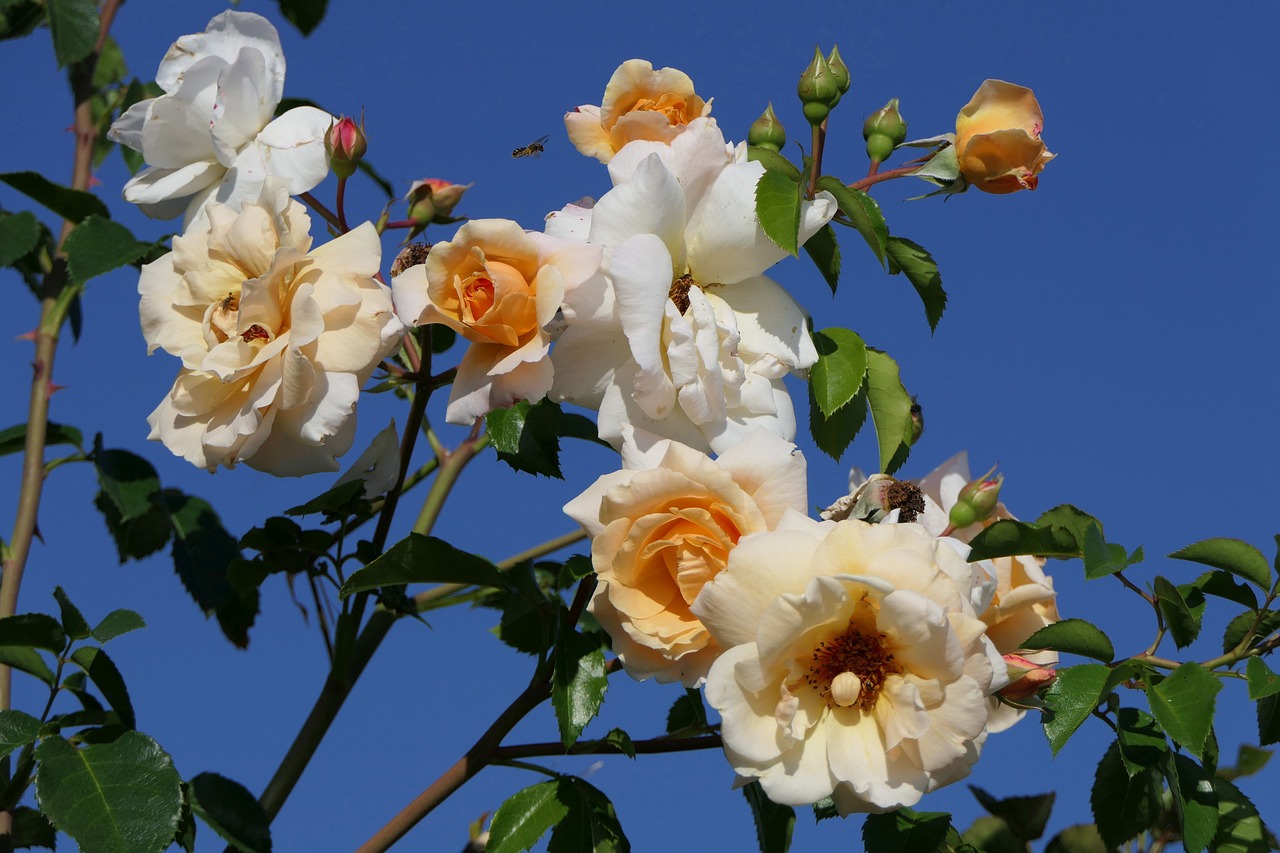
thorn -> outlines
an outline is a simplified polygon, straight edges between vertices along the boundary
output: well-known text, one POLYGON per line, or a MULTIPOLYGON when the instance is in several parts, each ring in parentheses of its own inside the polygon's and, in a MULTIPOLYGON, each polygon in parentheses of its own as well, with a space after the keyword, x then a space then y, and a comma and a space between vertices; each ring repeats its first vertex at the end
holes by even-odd
POLYGON ((68 386, 66 386, 50 381, 47 384, 47 392, 49 396, 51 396, 58 391, 65 389, 68 386))
POLYGON ((17 335, 15 340, 26 340, 35 341, 37 334, 37 329, 32 329, 31 331, 17 335))
POLYGON ((88 181, 87 189, 92 189, 102 185, 102 181, 94 175, 90 174, 88 181))

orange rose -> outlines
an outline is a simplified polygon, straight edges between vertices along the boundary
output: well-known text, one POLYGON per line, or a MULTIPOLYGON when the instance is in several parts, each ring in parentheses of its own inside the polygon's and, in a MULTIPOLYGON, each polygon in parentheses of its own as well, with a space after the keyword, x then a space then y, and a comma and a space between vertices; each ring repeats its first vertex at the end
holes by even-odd
POLYGON ((1000 194, 1036 188, 1040 171, 1055 155, 1048 152, 1040 137, 1043 126, 1043 114, 1032 90, 999 80, 987 79, 979 88, 971 100, 957 115, 955 146, 960 171, 966 181, 982 191, 1000 194))
POLYGON ((691 78, 675 68, 654 69, 649 61, 633 59, 625 62, 615 71, 607 85, 601 106, 584 105, 565 115, 565 122, 570 140, 580 152, 607 164, 614 154, 632 140, 647 140, 669 143, 694 119, 709 114, 712 105, 696 95, 691 78))

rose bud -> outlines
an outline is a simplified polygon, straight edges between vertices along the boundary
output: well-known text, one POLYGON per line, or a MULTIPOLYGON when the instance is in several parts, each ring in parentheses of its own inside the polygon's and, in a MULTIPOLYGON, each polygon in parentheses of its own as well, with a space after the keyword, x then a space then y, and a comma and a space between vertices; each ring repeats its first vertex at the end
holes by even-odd
POLYGON ((979 88, 971 100, 957 115, 955 146, 960 171, 965 181, 983 191, 1000 194, 1036 188, 1040 171, 1055 155, 1048 152, 1040 137, 1044 120, 1040 107, 1031 89, 988 78, 979 88))
POLYGON ((898 98, 888 102, 885 106, 869 115, 864 123, 863 132, 868 156, 874 163, 881 163, 888 159, 894 148, 906 139, 907 125, 898 111, 898 98))
POLYGON ((784 127, 775 114, 770 102, 763 114, 753 122, 748 131, 747 140, 749 146, 766 148, 778 153, 786 142, 786 135, 784 127))
POLYGON ((333 172, 341 179, 349 178, 355 171, 358 163, 367 150, 367 140, 362 128, 350 117, 344 117, 329 127, 324 139, 325 149, 333 172))
POLYGON ((984 476, 968 483, 960 490, 956 504, 950 509, 949 518, 951 530, 961 529, 991 516, 997 508, 1000 489, 1004 479, 1003 475, 991 478, 995 470, 994 466, 984 476))
POLYGON ((410 240, 430 224, 449 224, 458 220, 450 215, 466 191, 473 184, 459 185, 441 179, 429 178, 424 180, 414 181, 405 197, 408 207, 408 218, 414 222, 415 226, 410 235, 410 240))
POLYGON ((798 84, 797 91, 803 106, 804 115, 811 124, 816 126, 825 120, 831 108, 840 98, 839 84, 836 76, 821 53, 820 48, 815 47, 814 58, 802 74, 798 84))
POLYGON ((838 96, 830 106, 834 107, 839 100, 849 89, 851 85, 851 75, 838 50, 838 46, 833 45, 833 49, 827 58, 827 63, 837 83, 838 96))
POLYGON ((1008 654, 1003 656, 1008 669, 1009 683, 997 692, 1001 697, 1014 701, 1024 700, 1036 695, 1056 680, 1056 671, 1047 668, 1016 654, 1008 654))

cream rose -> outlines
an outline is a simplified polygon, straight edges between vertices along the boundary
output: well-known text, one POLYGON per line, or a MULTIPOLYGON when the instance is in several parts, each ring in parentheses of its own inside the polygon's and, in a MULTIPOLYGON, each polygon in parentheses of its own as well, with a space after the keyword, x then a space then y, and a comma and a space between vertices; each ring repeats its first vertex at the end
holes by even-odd
POLYGON ((775 528, 787 510, 804 511, 806 504, 806 462, 795 446, 762 429, 758 430, 715 460, 682 444, 626 430, 622 450, 625 470, 603 476, 564 509, 592 536, 592 559, 598 581, 589 609, 613 638, 613 648, 629 674, 640 680, 653 676, 660 682, 680 681, 689 688, 700 684, 721 649, 690 609, 703 587, 723 570, 729 555, 743 536, 775 528))
POLYGON ((310 250, 309 219, 282 182, 270 180, 258 202, 245 204, 239 214, 226 205, 209 205, 207 223, 173 239, 173 251, 143 268, 139 284, 142 327, 150 351, 160 348, 182 359, 184 367, 168 396, 150 416, 151 437, 194 464, 212 470, 242 461, 268 473, 293 476, 338 469, 336 458, 349 449, 354 432, 353 412, 361 386, 381 359, 397 347, 403 328, 392 309, 389 289, 374 279, 380 263, 380 240, 369 222, 318 248, 310 250))
POLYGON ((721 713, 724 752, 740 777, 758 780, 774 802, 802 806, 831 795, 839 813, 878 812, 915 804, 926 793, 967 776, 988 734, 987 697, 1006 683, 1006 668, 971 606, 973 572, 950 540, 933 538, 918 525, 807 521, 807 525, 746 537, 730 555, 726 569, 707 585, 692 609, 726 650, 711 667, 705 689, 708 702, 721 713))
POLYGON ((522 400, 540 400, 552 386, 553 368, 547 356, 552 339, 548 330, 568 291, 597 274, 603 249, 585 243, 522 230, 517 223, 507 220, 473 220, 461 226, 452 240, 433 245, 424 264, 410 267, 392 280, 392 289, 397 312, 414 326, 431 323, 445 324, 472 343, 457 370, 446 415, 447 422, 466 425, 494 409, 522 400))
POLYGON ((1055 155, 1048 152, 1040 137, 1044 121, 1042 111, 1031 89, 989 78, 979 88, 971 100, 957 115, 955 146, 960 171, 966 181, 983 191, 1000 194, 1036 188, 1039 173, 1055 155))
POLYGON ((633 59, 625 62, 616 70, 608 83, 600 106, 584 105, 565 115, 565 124, 570 140, 580 152, 607 164, 615 153, 633 140, 647 140, 668 143, 681 133, 692 120, 709 114, 712 104, 696 95, 692 81, 685 73, 673 68, 654 69, 649 61, 633 59))

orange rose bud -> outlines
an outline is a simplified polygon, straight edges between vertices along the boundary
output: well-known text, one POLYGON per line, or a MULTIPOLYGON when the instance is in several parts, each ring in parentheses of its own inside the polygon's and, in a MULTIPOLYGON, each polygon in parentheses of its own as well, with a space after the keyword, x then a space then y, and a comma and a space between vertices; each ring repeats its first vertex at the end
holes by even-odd
POLYGON ((1000 489, 1004 479, 1003 475, 991 478, 995 471, 994 467, 981 477, 968 483, 960 490, 956 503, 952 507, 949 514, 949 521, 952 529, 961 529, 991 516, 997 509, 1000 489))
POLYGON ((367 151, 367 140, 362 128, 350 117, 344 117, 331 125, 323 140, 332 171, 341 179, 349 178, 356 170, 357 164, 367 151))
POLYGON ((1053 683, 1056 679, 1056 671, 1044 667, 1018 655, 1009 654, 1003 656, 1008 668, 1009 683, 997 692, 1001 697, 1014 701, 1024 700, 1033 697, 1053 683))
POLYGON ((982 191, 1000 194, 1036 188, 1039 173, 1055 155, 1048 152, 1040 137, 1044 121, 1042 112, 1032 90, 999 80, 987 79, 979 88, 971 100, 957 115, 955 147, 960 171, 965 180, 982 191))
POLYGON ((786 136, 785 129, 775 114, 770 102, 762 115, 750 126, 747 136, 748 146, 766 148, 778 153, 786 142, 786 136))
POLYGON ((441 179, 429 178, 413 182, 405 198, 408 208, 408 218, 417 225, 410 237, 414 236, 430 224, 447 224, 458 221, 450 215, 466 191, 473 184, 459 185, 441 179))

